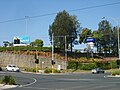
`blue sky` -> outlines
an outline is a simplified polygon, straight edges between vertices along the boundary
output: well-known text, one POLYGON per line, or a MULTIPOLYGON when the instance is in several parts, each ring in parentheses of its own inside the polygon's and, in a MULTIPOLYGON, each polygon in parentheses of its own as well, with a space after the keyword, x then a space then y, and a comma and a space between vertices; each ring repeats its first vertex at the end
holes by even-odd
MULTIPOLYGON (((49 25, 51 25, 53 22, 55 18, 56 14, 45 16, 44 17, 30 18, 27 19, 27 35, 26 32, 26 20, 18 20, 9 22, 5 22, 3 21, 25 18, 25 16, 31 17, 34 16, 44 15, 53 13, 57 13, 61 11, 66 10, 66 11, 84 8, 88 7, 95 6, 112 3, 119 2, 120 2, 120 0, 0 0, 0 41, 0 46, 3 45, 3 41, 8 41, 12 42, 13 37, 16 36, 30 36, 31 41, 35 40, 36 39, 41 39, 44 41, 44 45, 46 46, 50 45, 48 33, 49 25)), ((113 25, 117 24, 112 20, 109 18, 119 18, 120 20, 120 12, 119 7, 120 9, 120 4, 114 4, 116 5, 111 5, 107 6, 94 8, 82 10, 72 11, 74 12, 69 12, 70 15, 76 15, 80 23, 83 28, 89 28, 93 30, 97 30, 98 28, 98 23, 103 19, 101 18, 105 16, 113 25)), ((84 46, 80 45, 76 47, 80 49, 84 46)))

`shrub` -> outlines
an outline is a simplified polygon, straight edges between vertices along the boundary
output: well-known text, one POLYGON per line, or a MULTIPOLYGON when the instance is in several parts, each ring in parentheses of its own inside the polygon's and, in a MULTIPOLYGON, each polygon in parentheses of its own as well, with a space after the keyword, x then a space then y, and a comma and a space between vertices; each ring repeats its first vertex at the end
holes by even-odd
POLYGON ((80 67, 79 68, 79 69, 84 70, 90 70, 97 67, 95 63, 82 63, 80 67))
POLYGON ((44 71, 44 73, 52 73, 52 69, 46 68, 44 71))
MULTIPOLYGON (((46 68, 44 71, 44 73, 52 73, 52 69, 46 68)), ((54 73, 61 73, 61 71, 59 70, 54 69, 54 73)))
POLYGON ((4 75, 6 76, 2 76, 4 77, 2 78, 0 83, 2 84, 15 85, 16 85, 15 78, 14 80, 13 76, 9 75, 10 76, 4 75))
POLYGON ((73 61, 69 61, 68 63, 68 67, 66 68, 71 69, 76 69, 77 67, 77 63, 79 62, 73 61))
POLYGON ((112 71, 112 75, 115 76, 116 75, 120 75, 120 70, 114 70, 116 71, 112 71))
POLYGON ((34 68, 25 68, 25 71, 30 72, 36 72, 36 69, 34 68))

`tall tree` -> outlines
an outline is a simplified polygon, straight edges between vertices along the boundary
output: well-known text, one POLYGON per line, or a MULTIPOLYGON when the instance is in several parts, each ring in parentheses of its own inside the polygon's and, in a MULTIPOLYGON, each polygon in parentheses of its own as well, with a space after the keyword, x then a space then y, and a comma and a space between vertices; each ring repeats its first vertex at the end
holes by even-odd
MULTIPOLYGON (((113 27, 113 32, 111 40, 112 44, 112 53, 116 55, 118 54, 118 33, 117 28, 119 27, 115 26, 117 27, 113 27)), ((120 32, 120 27, 119 30, 120 32)), ((119 36, 120 36, 120 35, 119 34, 119 36)))
POLYGON ((103 49, 104 53, 107 53, 108 50, 110 52, 111 36, 112 34, 112 28, 110 23, 108 22, 110 21, 105 20, 101 20, 103 21, 99 22, 98 26, 100 27, 98 28, 100 43, 99 41, 100 46, 100 50, 103 49))
POLYGON ((67 38, 66 42, 67 40, 67 47, 70 43, 72 49, 72 44, 75 40, 77 37, 77 35, 80 30, 80 23, 78 21, 76 16, 72 15, 71 15, 67 12, 65 10, 63 11, 58 13, 55 18, 53 23, 51 23, 53 24, 49 26, 49 28, 48 32, 49 30, 50 42, 52 38, 52 33, 54 33, 54 43, 57 47, 59 46, 61 50, 65 49, 65 37, 64 39, 65 35, 67 38))

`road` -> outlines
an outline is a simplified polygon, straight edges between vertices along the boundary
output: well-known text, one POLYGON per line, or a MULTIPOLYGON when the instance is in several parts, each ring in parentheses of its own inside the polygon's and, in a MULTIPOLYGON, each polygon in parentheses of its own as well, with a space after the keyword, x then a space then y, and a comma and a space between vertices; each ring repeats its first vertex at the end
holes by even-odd
POLYGON ((21 85, 15 88, 9 89, 7 90, 119 90, 120 88, 120 78, 110 78, 104 77, 109 74, 94 74, 88 73, 72 74, 73 73, 69 74, 52 75, 51 75, 31 74, 26 73, 22 73, 6 72, 8 73, 3 73, 8 75, 9 74, 14 76, 16 80, 17 84, 21 85))

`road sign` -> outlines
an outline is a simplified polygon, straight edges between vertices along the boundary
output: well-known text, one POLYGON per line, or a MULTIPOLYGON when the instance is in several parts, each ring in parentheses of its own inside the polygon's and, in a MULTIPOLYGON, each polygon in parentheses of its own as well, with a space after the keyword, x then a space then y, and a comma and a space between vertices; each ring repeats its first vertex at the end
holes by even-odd
POLYGON ((86 43, 91 42, 95 43, 95 38, 90 37, 86 39, 86 43))

